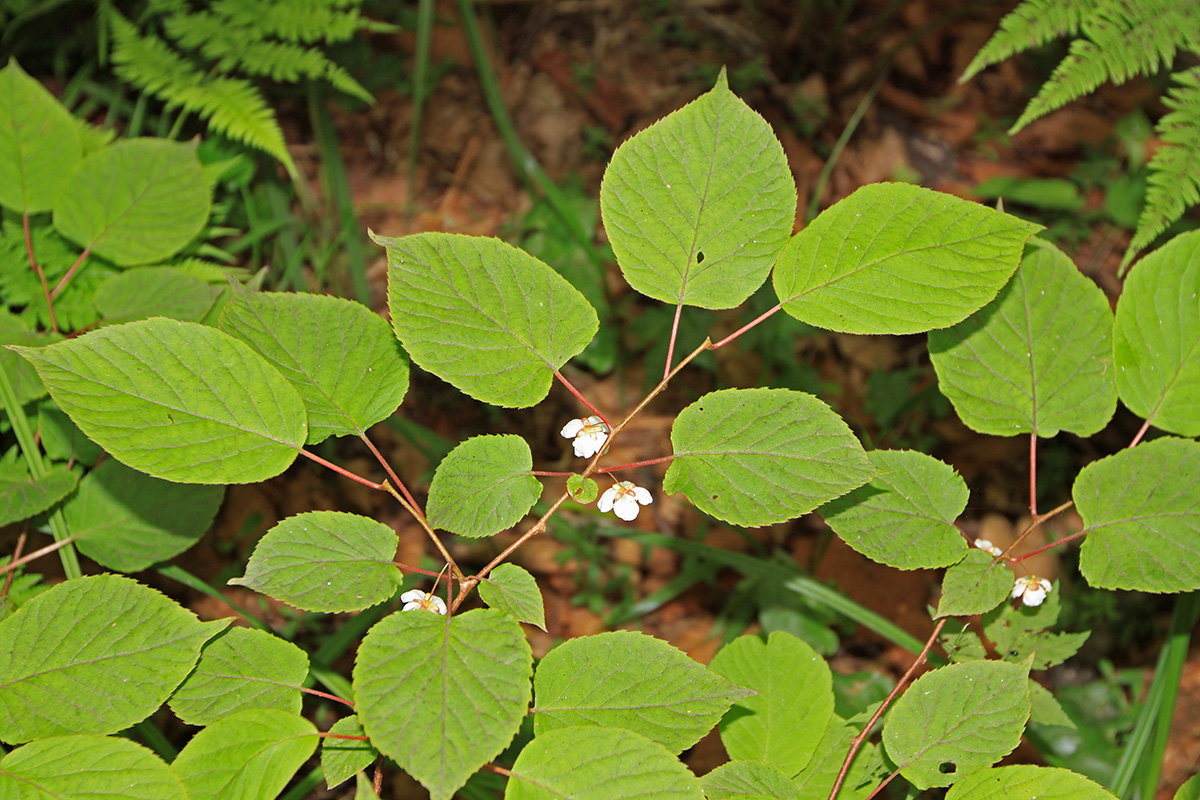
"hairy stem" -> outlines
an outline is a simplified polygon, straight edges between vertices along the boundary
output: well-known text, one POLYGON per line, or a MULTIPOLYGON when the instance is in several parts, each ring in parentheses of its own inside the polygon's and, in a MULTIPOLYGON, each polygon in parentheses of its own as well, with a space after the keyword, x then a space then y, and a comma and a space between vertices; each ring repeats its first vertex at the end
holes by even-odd
POLYGON ((711 349, 717 349, 736 339, 749 330, 753 328, 773 315, 782 309, 782 302, 775 306, 752 321, 743 326, 733 333, 716 343, 711 345, 711 349))
POLYGON ((677 306, 671 330, 663 375, 665 379, 670 373, 681 315, 683 305, 682 300, 677 306))
MULTIPOLYGON (((835 800, 849 770, 854 758, 876 723, 927 657, 930 650, 948 619, 944 617, 939 621, 916 659, 882 703, 860 733, 853 741, 829 795, 829 800, 835 800)), ((890 781, 890 776, 883 785, 890 781)), ((877 793, 882 786, 875 789, 877 793)))

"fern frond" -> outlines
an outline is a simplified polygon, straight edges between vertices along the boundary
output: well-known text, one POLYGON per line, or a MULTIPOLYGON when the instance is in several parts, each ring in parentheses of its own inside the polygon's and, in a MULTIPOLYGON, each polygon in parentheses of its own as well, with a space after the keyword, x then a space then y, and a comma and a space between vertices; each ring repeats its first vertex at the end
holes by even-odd
POLYGON ((215 0, 211 7, 213 12, 231 23, 259 31, 261 36, 274 36, 284 41, 304 43, 324 42, 329 43, 348 40, 364 24, 358 13, 359 0, 274 0, 268 3, 261 0, 215 0))
POLYGON ((286 148, 282 133, 273 113, 257 90, 248 81, 230 78, 208 78, 156 36, 141 36, 130 22, 114 12, 108 16, 114 39, 113 60, 115 70, 122 79, 166 102, 169 107, 178 106, 205 119, 212 128, 231 138, 268 153, 284 164, 290 174, 295 174, 295 167, 286 148))
POLYGON ((1028 0, 1001 20, 999 28, 967 67, 959 82, 964 83, 987 67, 1003 61, 1015 54, 1041 45, 1066 35, 1076 35, 1085 16, 1095 8, 1095 0, 1028 0))
POLYGON ((1173 75, 1176 85, 1163 100, 1172 110, 1161 118, 1155 127, 1164 142, 1151 160, 1146 201, 1131 244, 1122 261, 1122 269, 1129 263, 1137 252, 1149 244, 1172 223, 1178 219, 1187 207, 1200 203, 1200 66, 1173 75))
POLYGON ((1135 75, 1150 74, 1172 63, 1178 48, 1200 40, 1200 13, 1195 0, 1119 0, 1102 5, 1083 21, 1083 32, 1090 39, 1077 39, 1071 43, 1070 51, 1009 132, 1015 133, 1037 118, 1094 89, 1106 81, 1122 82, 1135 75))

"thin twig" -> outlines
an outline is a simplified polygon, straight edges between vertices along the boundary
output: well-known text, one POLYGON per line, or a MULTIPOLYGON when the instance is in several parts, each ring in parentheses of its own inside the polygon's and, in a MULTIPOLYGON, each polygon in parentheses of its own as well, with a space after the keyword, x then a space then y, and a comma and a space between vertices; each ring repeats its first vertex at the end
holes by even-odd
POLYGON ((26 541, 26 534, 23 532, 19 534, 10 565, 6 565, 6 575, 3 587, 0 591, 0 598, 5 598, 8 596, 15 573, 14 568, 16 562, 19 562, 24 545, 26 541))
POLYGON ((782 309, 782 302, 774 307, 715 344, 711 345, 711 349, 715 350, 736 339, 746 332, 775 314, 782 309))
POLYGON ((1029 457, 1030 469, 1030 509, 1031 517, 1035 519, 1038 517, 1036 491, 1036 482, 1037 462, 1036 458, 1037 452, 1037 433, 1034 431, 1030 433, 1029 457))
POLYGON ((555 369, 554 374, 557 379, 574 395, 590 409, 595 415, 599 417, 610 430, 612 430, 612 426, 608 418, 593 405, 563 376, 559 370, 555 369))
POLYGON ((360 434, 360 438, 383 467, 394 487, 402 493, 416 514, 423 518, 424 514, 419 505, 374 444, 365 433, 360 434))
POLYGON ((682 300, 677 306, 671 330, 663 375, 665 379, 670 373, 677 336, 683 305, 682 300))
POLYGON ((59 331, 53 304, 53 299, 46 280, 43 268, 37 261, 33 248, 28 210, 23 213, 23 231, 29 265, 38 277, 43 293, 47 307, 51 328, 55 333, 59 331))
POLYGON ((78 537, 73 535, 64 538, 22 557, 19 556, 19 548, 14 554, 14 559, 6 565, 0 566, 0 574, 11 572, 17 567, 60 549, 75 541, 78 537))

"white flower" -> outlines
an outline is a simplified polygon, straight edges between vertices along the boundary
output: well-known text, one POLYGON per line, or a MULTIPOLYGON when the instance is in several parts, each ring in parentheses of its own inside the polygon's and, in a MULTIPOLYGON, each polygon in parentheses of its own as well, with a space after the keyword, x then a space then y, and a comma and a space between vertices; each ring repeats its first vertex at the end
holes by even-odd
POLYGON ((1052 588, 1051 582, 1045 579, 1034 576, 1027 576, 1016 579, 1012 593, 1012 598, 1020 597, 1024 605, 1031 606, 1037 606, 1042 603, 1052 588))
POLYGON ((994 557, 998 557, 1001 556, 1003 551, 998 547, 993 545, 989 540, 978 538, 974 540, 974 546, 979 549, 984 550, 994 557))
POLYGON ((400 599, 404 604, 402 611, 421 610, 437 613, 446 616, 447 610, 445 602, 439 597, 421 590, 415 589, 402 594, 400 599))
POLYGON ((616 516, 626 521, 633 521, 639 513, 639 505, 650 505, 653 501, 651 494, 644 488, 635 486, 632 482, 622 481, 605 491, 598 501, 597 506, 601 512, 613 511, 616 516))
POLYGON ((597 416, 591 416, 584 418, 571 420, 561 431, 562 436, 569 439, 573 439, 574 452, 577 457, 590 458, 600 451, 607 440, 609 433, 609 427, 597 416))

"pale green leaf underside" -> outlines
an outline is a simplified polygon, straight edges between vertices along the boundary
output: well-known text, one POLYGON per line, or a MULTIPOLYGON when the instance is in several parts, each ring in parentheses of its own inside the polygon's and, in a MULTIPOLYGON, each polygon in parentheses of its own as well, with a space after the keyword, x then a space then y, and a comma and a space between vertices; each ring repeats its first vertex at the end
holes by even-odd
POLYGON ((970 493, 961 477, 948 465, 922 453, 911 451, 871 451, 866 456, 877 473, 870 482, 820 508, 820 514, 839 536, 856 550, 874 560, 901 569, 932 568, 947 566, 961 560, 966 548, 965 540, 953 523, 965 508, 970 493))
POLYGON ((172 765, 175 771, 183 780, 193 800, 257 800, 276 797, 285 787, 292 776, 316 749, 319 739, 313 724, 297 714, 271 709, 251 709, 223 718, 198 732, 179 753, 172 765))
POLYGON ((0 204, 18 214, 25 212, 32 214, 49 210, 68 174, 81 157, 81 147, 73 119, 67 110, 35 80, 23 71, 14 59, 0 71, 0 204))
POLYGON ((0 797, 26 800, 120 797, 124 800, 189 800, 183 784, 167 764, 145 747, 125 738, 73 735, 49 738, 30 743, 11 752, 0 761, 0 797))
POLYGON ((1169 437, 1143 443, 1088 465, 1077 475, 1072 494, 1087 531, 1080 553, 1080 569, 1090 585, 1108 589, 1128 589, 1153 592, 1182 592, 1200 589, 1200 443, 1169 437))
POLYGON ((961 419, 975 431, 1004 436, 1035 432, 1045 438, 1064 430, 1086 437, 1104 428, 1116 409, 1116 388, 1112 358, 1113 316, 1104 293, 1078 270, 1070 259, 1053 245, 1032 238, 1023 261, 1011 281, 992 302, 955 327, 929 332, 929 349, 942 393, 950 399, 961 419))
POLYGON ((306 436, 303 402, 293 388, 273 367, 243 343, 215 329, 193 323, 157 318, 104 328, 73 340, 41 348, 20 348, 19 352, 32 362, 57 403, 86 435, 128 466, 166 480, 195 483, 234 483, 263 481, 280 473, 293 462, 306 436))
POLYGON ((23 478, 16 480, 0 479, 0 525, 6 525, 20 520, 27 519, 53 506, 74 490, 78 481, 78 475, 64 467, 53 467, 38 479, 23 478))
POLYGON ((889 758, 899 767, 901 774, 918 788, 949 785, 968 773, 990 766, 1013 750, 1019 742, 1030 712, 1027 665, 1016 665, 998 661, 985 661, 946 666, 922 676, 895 703, 885 723, 883 741, 889 758))
POLYGON ((179 718, 190 725, 205 726, 238 712, 250 709, 272 709, 299 714, 301 709, 301 686, 308 674, 309 664, 307 655, 295 645, 264 631, 238 627, 233 627, 206 643, 197 666, 171 698, 169 707, 179 718))
POLYGON ((935 618, 976 614, 988 611, 1000 604, 1009 596, 1014 584, 1014 573, 983 550, 972 547, 961 561, 948 569, 943 580, 942 594, 935 618))
POLYGON ((632 137, 616 150, 603 178, 600 199, 605 228, 623 274, 633 289, 657 300, 716 309, 732 308, 744 302, 765 280, 771 266, 792 231, 797 195, 784 151, 767 122, 729 90, 723 71, 714 89, 632 137))
POLYGON ((394 562, 398 536, 389 526, 363 516, 341 512, 316 511, 298 514, 281 521, 264 535, 257 544, 243 577, 231 579, 230 584, 247 586, 301 609, 320 612, 341 612, 364 609, 392 597, 403 579, 394 562))
POLYGON ((1178 236, 1145 258, 1130 272, 1117 306, 1114 340, 1117 388, 1121 400, 1136 414, 1162 430, 1190 437, 1200 436, 1200 230, 1178 236))
POLYGON ((78 163, 67 179, 71 189, 61 193, 54 207, 54 227, 66 238, 121 267, 161 262, 180 250, 199 233, 210 216, 212 191, 192 145, 154 138, 126 139, 89 155, 78 163))
POLYGON ((830 330, 858 334, 917 333, 956 324, 993 299, 1018 266, 1025 241, 1040 227, 973 202, 906 184, 868 184, 822 213, 786 245, 774 269, 774 286, 786 312, 800 320, 830 330))
POLYGON ((540 663, 535 678, 535 736, 562 727, 590 725, 631 730, 678 753, 694 744, 712 728, 734 701, 748 694, 667 643, 647 635, 630 631, 617 631, 573 639, 553 648, 540 663))
POLYGON ((254 293, 236 291, 221 313, 220 328, 248 344, 291 382, 303 399, 308 415, 308 444, 317 444, 331 435, 362 435, 372 425, 392 415, 402 402, 408 387, 409 365, 386 322, 361 304, 329 296, 291 293, 254 293))
POLYGON ((525 569, 513 564, 506 563, 498 566, 480 583, 478 589, 482 600, 488 606, 502 611, 520 622, 525 622, 546 630, 543 598, 532 575, 525 569))
POLYGON ((1086 777, 1068 769, 1027 765, 1007 765, 978 771, 964 777, 950 789, 945 800, 1116 800, 1116 796, 1086 777))
POLYGON ((847 424, 820 400, 808 394, 787 390, 757 389, 731 389, 710 393, 683 410, 672 425, 671 439, 675 456, 666 474, 662 488, 668 493, 683 492, 701 511, 740 526, 768 525, 796 518, 866 482, 874 471, 847 424))
POLYGON ((699 780, 670 752, 661 745, 628 730, 589 726, 561 728, 539 735, 524 747, 513 766, 505 794, 505 800, 677 800, 705 800, 699 780))
POLYGON ((807 766, 824 735, 834 707, 831 672, 825 660, 802 640, 784 632, 774 632, 766 643, 754 636, 741 636, 718 652, 711 664, 712 670, 738 685, 758 693, 738 701, 719 725, 722 742, 731 758, 763 761, 778 768, 790 776, 796 775, 807 766))
POLYGON ((112 734, 144 719, 163 703, 196 663, 202 644, 229 622, 203 623, 165 596, 122 576, 105 575, 73 579, 41 593, 0 624, 0 741, 16 743, 44 737, 78 733, 112 734))
POLYGON ((523 439, 514 435, 486 435, 472 437, 458 445, 439 464, 430 487, 427 513, 430 526, 473 538, 490 536, 512 527, 520 521, 541 495, 542 483, 529 473, 532 469, 532 453, 523 439))
POLYGON ((520 625, 498 610, 474 610, 448 617, 424 611, 397 612, 375 625, 360 645, 353 674, 356 708, 371 743, 427 788, 434 800, 448 800, 476 770, 499 754, 516 733, 529 706, 532 655, 520 625))
MULTIPOLYGON (((327 737, 322 739, 320 759, 322 771, 328 788, 333 789, 351 777, 356 772, 367 767, 376 759, 378 753, 369 741, 327 737)), ((350 736, 366 736, 357 716, 352 715, 340 719, 329 728, 329 733, 350 736)))
POLYGON ((109 569, 124 572, 134 572, 171 558, 186 550, 206 532, 216 515, 224 496, 225 486, 174 483, 157 479, 132 469, 113 459, 107 459, 80 480, 79 490, 63 508, 68 528, 78 539, 76 545, 82 553, 109 569))
POLYGON ((97 310, 107 323, 131 322, 155 316, 162 316, 185 321, 201 321, 212 307, 220 292, 219 288, 200 280, 182 269, 171 267, 140 267, 124 271, 105 280, 96 290, 93 300, 97 310))
POLYGON ((703 776, 701 780, 707 800, 732 800, 750 795, 760 795, 781 800, 799 800, 800 795, 788 776, 776 767, 760 762, 745 760, 734 760, 722 765, 703 776))
POLYGON ((506 407, 529 407, 547 395, 555 370, 586 347, 599 328, 596 313, 580 293, 546 264, 499 239, 428 232, 399 238, 371 237, 388 251, 388 299, 393 328, 414 362, 478 400, 506 407))

